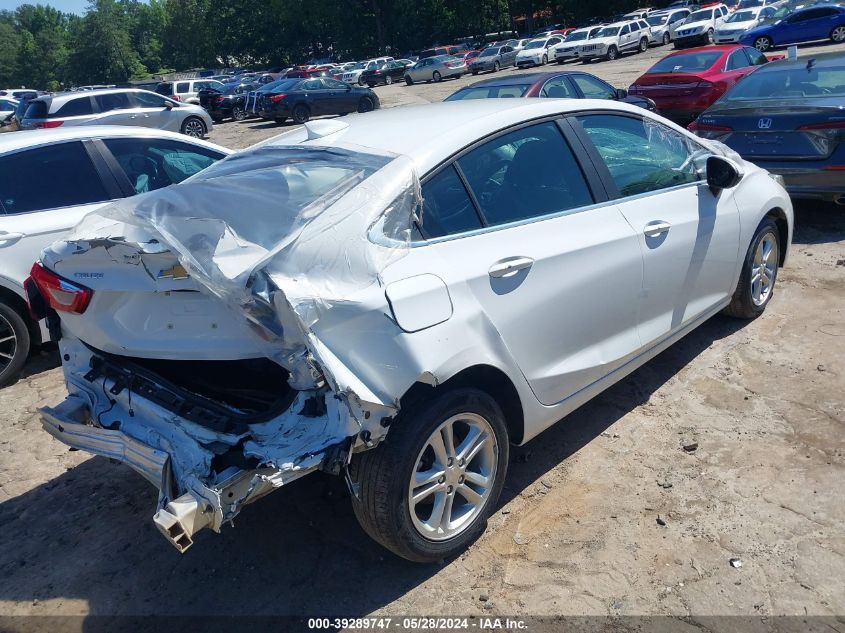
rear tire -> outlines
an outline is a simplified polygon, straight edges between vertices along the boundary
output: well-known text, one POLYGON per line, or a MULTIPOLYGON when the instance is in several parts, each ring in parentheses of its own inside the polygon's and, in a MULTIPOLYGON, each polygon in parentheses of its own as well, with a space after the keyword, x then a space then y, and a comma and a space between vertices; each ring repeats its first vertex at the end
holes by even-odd
MULTIPOLYGON (((428 399, 406 405, 394 421, 387 440, 375 449, 354 456, 350 466, 352 481, 360 485, 360 498, 352 497, 353 510, 364 531, 377 542, 401 557, 418 562, 433 562, 458 554, 480 535, 497 504, 506 475, 509 453, 508 433, 501 409, 491 395, 474 388, 448 388, 428 399), (460 448, 463 440, 477 430, 476 440, 487 438, 470 459, 462 461, 460 448), (427 482, 413 485, 425 471, 435 476, 427 482), (451 450, 443 440, 452 436, 455 448, 451 450), (445 520, 438 520, 435 514, 440 507, 445 520), (452 433, 440 434, 442 428, 452 429, 452 433), (435 444, 443 449, 434 451, 435 444)), ((463 453, 467 453, 474 443, 470 438, 463 453)))
POLYGON ((31 341, 27 325, 20 313, 8 304, 0 302, 0 342, 0 382, 0 387, 6 386, 18 378, 26 362, 30 351, 31 341))
POLYGON ((238 121, 242 121, 246 119, 247 115, 246 111, 242 108, 238 106, 234 106, 232 110, 232 116, 233 120, 238 121))
POLYGON ((833 42, 838 43, 845 42, 845 25, 841 25, 836 27, 832 30, 830 34, 830 38, 833 42))
POLYGON ((765 218, 759 226, 752 240, 746 255, 738 284, 733 295, 731 302, 724 312, 731 316, 744 319, 754 319, 763 313, 773 294, 778 270, 781 245, 777 226, 771 218, 765 218))
POLYGON ((180 130, 182 134, 195 138, 204 138, 207 132, 205 123, 198 117, 191 116, 186 118, 182 123, 180 127, 180 130))
POLYGON ((303 104, 299 104, 294 107, 292 114, 292 119, 295 123, 299 124, 303 124, 307 122, 310 118, 310 112, 307 106, 303 104))
POLYGON ((435 82, 439 82, 442 80, 442 76, 440 72, 438 71, 434 71, 432 75, 432 80, 435 82))
POLYGON ((407 75, 404 78, 406 85, 410 86, 414 83, 411 77, 407 75))

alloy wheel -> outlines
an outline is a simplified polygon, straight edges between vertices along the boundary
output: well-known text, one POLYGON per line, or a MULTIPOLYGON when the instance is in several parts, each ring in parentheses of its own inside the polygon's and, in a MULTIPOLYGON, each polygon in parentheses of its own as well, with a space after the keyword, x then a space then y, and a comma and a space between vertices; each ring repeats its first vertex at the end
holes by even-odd
POLYGON ((388 75, 387 76, 385 79, 385 84, 387 85, 391 85, 393 82, 392 76, 388 75))
POLYGON ((771 48, 772 44, 771 40, 767 37, 759 37, 754 42, 754 47, 758 49, 759 51, 764 52, 771 48))
POLYGON ((845 26, 838 26, 834 28, 831 34, 831 39, 835 42, 840 43, 845 41, 845 26))
POLYGON ((11 323, 0 313, 0 374, 2 374, 14 359, 17 351, 18 344, 17 337, 11 323))
POLYGON ((420 534, 429 540, 442 541, 456 536, 466 529, 483 510, 492 490, 498 466, 498 453, 494 431, 487 419, 475 413, 464 413, 450 417, 435 429, 420 451, 408 490, 408 504, 413 524, 420 534))
POLYGON ((205 127, 202 122, 197 119, 189 119, 184 124, 184 134, 191 137, 198 138, 202 138, 205 133, 205 127))
POLYGON ((707 33, 707 40, 708 44, 713 44, 714 40, 714 33, 713 29, 709 29, 707 33))
POLYGON ((750 282, 751 286, 751 295, 753 303, 757 306, 762 306, 768 299, 773 289, 779 258, 777 237, 770 232, 764 235, 758 245, 753 258, 750 282))
POLYGON ((237 106, 235 106, 232 111, 232 116, 235 121, 243 121, 246 117, 246 113, 244 109, 237 106))

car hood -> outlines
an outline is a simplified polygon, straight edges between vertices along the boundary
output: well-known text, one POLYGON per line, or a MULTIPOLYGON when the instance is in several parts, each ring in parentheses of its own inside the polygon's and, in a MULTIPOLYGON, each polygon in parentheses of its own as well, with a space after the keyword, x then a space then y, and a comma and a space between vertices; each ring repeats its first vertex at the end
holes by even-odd
POLYGON ((711 20, 705 20, 692 23, 679 25, 680 26, 675 27, 675 31, 688 30, 688 29, 703 28, 701 29, 712 27, 713 21, 711 20))
POLYGON ((595 44, 604 45, 615 44, 618 38, 614 37, 597 37, 589 40, 584 41, 579 45, 591 45, 595 44))
POLYGON ((546 49, 544 48, 536 48, 534 49, 523 49, 518 52, 517 57, 536 57, 541 56, 545 53, 546 49))
POLYGON ((752 20, 748 21, 729 23, 724 23, 719 26, 718 31, 727 31, 746 30, 752 28, 758 24, 758 20, 752 20))

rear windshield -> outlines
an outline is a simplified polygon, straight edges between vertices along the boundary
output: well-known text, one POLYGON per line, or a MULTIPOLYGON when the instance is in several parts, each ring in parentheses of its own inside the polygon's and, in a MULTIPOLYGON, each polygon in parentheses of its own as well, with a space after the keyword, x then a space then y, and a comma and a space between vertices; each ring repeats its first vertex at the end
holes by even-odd
POLYGON ((470 87, 459 91, 447 98, 446 101, 468 100, 475 99, 498 98, 518 98, 523 96, 529 89, 531 85, 530 83, 499 86, 488 86, 470 87))
POLYGON ((812 69, 808 71, 805 67, 800 67, 762 72, 755 72, 749 75, 722 98, 721 102, 762 101, 788 99, 827 98, 838 98, 845 97, 845 66, 837 68, 812 69))
POLYGON ((25 114, 25 118, 32 119, 46 119, 48 110, 47 103, 41 100, 34 100, 30 102, 25 114))
POLYGON ((173 96, 173 84, 168 82, 169 83, 160 83, 156 86, 155 91, 157 93, 166 96, 173 96))
POLYGON ((711 52, 701 52, 697 53, 693 52, 670 56, 660 61, 647 71, 647 74, 670 73, 692 73, 704 71, 708 69, 722 56, 722 52, 716 51, 711 52))

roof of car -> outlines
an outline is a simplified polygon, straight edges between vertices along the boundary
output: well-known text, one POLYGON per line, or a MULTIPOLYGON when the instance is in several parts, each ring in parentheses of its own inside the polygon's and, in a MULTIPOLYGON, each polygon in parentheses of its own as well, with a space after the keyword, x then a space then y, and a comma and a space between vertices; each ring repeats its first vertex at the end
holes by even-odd
POLYGON ((151 92, 151 91, 138 88, 108 88, 106 89, 99 89, 79 91, 72 91, 56 93, 51 95, 42 95, 36 98, 46 100, 62 102, 77 98, 117 93, 130 92, 151 92))
POLYGON ((460 89, 461 90, 489 85, 500 86, 531 84, 546 80, 555 76, 573 74, 584 74, 580 71, 568 70, 563 71, 549 72, 541 72, 521 74, 513 74, 509 76, 501 76, 481 80, 473 83, 460 89))
POLYGON ((691 53, 710 52, 728 53, 741 48, 749 48, 748 46, 741 44, 725 44, 721 45, 713 45, 677 50, 665 56, 670 57, 691 53))
POLYGON ((408 156, 413 160, 420 176, 435 167, 447 156, 457 152, 477 140, 504 128, 534 119, 577 110, 611 109, 652 116, 644 109, 608 100, 542 99, 478 99, 381 109, 364 115, 348 117, 342 120, 315 121, 308 125, 317 130, 321 124, 333 132, 308 141, 308 130, 301 128, 282 134, 265 142, 272 145, 285 145, 305 143, 318 146, 341 146, 352 149, 369 148, 376 151, 408 156))
POLYGON ((12 134, 0 134, 0 153, 21 149, 29 146, 85 139, 129 137, 144 137, 167 138, 201 145, 227 153, 233 153, 230 149, 205 141, 201 141, 178 133, 143 127, 94 125, 95 126, 76 126, 64 128, 24 131, 19 131, 12 134))

